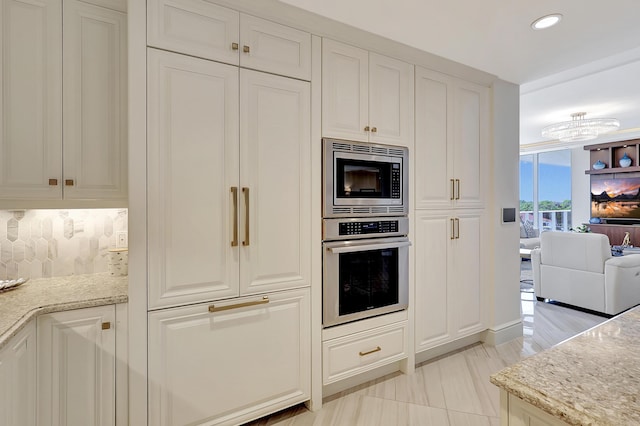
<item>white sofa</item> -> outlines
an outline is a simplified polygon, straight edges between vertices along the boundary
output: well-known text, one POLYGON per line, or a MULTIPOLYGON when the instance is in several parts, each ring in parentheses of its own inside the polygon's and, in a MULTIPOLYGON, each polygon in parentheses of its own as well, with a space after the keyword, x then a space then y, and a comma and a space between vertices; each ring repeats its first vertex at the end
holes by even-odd
POLYGON ((526 230, 523 222, 521 220, 520 225, 520 249, 527 249, 531 250, 535 248, 540 246, 539 230, 535 227, 531 227, 529 231, 526 230))
POLYGON ((611 315, 617 314, 640 303, 640 255, 636 254, 619 257, 612 257, 608 237, 602 234, 590 233, 555 232, 543 232, 540 236, 540 248, 533 249, 531 255, 535 296, 541 299, 549 299, 611 315))

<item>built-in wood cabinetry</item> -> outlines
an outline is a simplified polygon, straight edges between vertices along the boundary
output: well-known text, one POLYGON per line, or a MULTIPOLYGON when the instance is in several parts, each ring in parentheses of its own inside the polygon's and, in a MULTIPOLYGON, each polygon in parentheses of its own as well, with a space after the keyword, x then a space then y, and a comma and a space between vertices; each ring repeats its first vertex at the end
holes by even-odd
POLYGON ((413 146, 413 96, 414 92, 413 75, 413 65, 398 60, 325 38, 323 42, 322 73, 322 136, 348 140, 408 146, 413 146))
POLYGON ((0 352, 0 425, 36 426, 36 322, 30 322, 26 327, 10 340, 0 352))
POLYGON ((569 424, 564 422, 557 417, 555 417, 512 394, 508 394, 505 390, 501 390, 501 424, 505 424, 511 426, 565 426, 569 424))
POLYGON ((486 188, 488 165, 487 151, 489 122, 488 88, 416 66, 416 133, 415 156, 416 171, 415 188, 415 208, 422 209, 483 207, 486 188))
POLYGON ((309 288, 271 293, 265 299, 260 296, 221 301, 213 304, 199 304, 154 311, 149 314, 149 424, 158 425, 212 424, 237 424, 309 399, 310 379, 310 307, 309 288))
POLYGON ((118 356, 126 352, 126 346, 117 348, 116 342, 126 342, 126 305, 110 305, 46 314, 37 318, 37 341, 38 425, 127 425, 127 413, 116 413, 117 402, 117 398, 127 400, 126 386, 122 387, 121 381, 126 384, 126 365, 121 364, 122 359, 118 360, 118 356), (117 334, 124 334, 124 338, 117 338, 117 334), (116 389, 124 391, 116 394, 116 389))
POLYGON ((444 212, 416 211, 414 238, 415 244, 416 271, 415 294, 415 352, 420 352, 484 330, 485 328, 482 280, 481 248, 482 211, 467 210, 454 213, 444 212))
POLYGON ((311 80, 311 34, 207 2, 152 0, 148 2, 148 45, 194 56, 226 63, 306 80, 311 80))
POLYGON ((47 0, 35 3, 18 0, 3 1, 1 16, 3 32, 1 41, 3 51, 1 76, 3 81, 0 146, 0 198, 15 200, 74 200, 81 199, 126 201, 127 188, 126 31, 126 9, 118 2, 101 1, 99 6, 75 0, 47 0))
POLYGON ((640 139, 629 140, 600 144, 588 145, 584 146, 584 150, 590 151, 590 169, 584 172, 591 175, 600 174, 611 174, 635 172, 640 172, 640 139), (631 160, 631 164, 627 167, 620 166, 620 160, 626 154, 631 160), (599 161, 605 164, 603 169, 596 169, 592 166, 599 161))

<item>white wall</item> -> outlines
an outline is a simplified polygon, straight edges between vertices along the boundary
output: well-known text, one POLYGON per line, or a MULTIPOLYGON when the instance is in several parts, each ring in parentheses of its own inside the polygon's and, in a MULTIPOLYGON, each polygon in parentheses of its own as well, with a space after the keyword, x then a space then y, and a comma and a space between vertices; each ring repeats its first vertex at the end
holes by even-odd
POLYGON ((581 147, 571 148, 572 184, 572 226, 575 227, 584 223, 588 223, 590 218, 590 175, 585 174, 585 170, 590 169, 590 153, 581 147))
POLYGON ((520 272, 519 243, 519 223, 501 224, 501 209, 508 207, 518 208, 519 204, 519 86, 499 80, 494 83, 492 104, 493 114, 493 138, 491 174, 492 196, 488 203, 488 222, 493 231, 493 241, 483 248, 491 253, 492 259, 489 263, 493 268, 493 284, 489 326, 488 342, 497 344, 522 334, 520 310, 520 289, 518 285, 520 272))

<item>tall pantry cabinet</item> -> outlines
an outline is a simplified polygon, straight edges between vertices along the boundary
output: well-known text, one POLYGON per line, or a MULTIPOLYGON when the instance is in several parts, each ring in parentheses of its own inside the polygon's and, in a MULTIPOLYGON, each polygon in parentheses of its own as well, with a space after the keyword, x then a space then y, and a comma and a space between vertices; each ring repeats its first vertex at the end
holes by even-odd
POLYGON ((483 254, 481 246, 484 216, 484 199, 483 188, 487 187, 488 168, 487 164, 489 113, 488 88, 416 66, 416 87, 415 208, 415 227, 414 238, 416 262, 415 319, 415 341, 416 353, 468 336, 486 329, 483 275, 483 254))
POLYGON ((148 211, 148 354, 149 424, 238 424, 309 399, 310 393, 310 203, 310 85, 306 69, 310 70, 310 34, 211 4, 157 0, 148 3, 147 115, 148 211), (285 56, 267 61, 271 51, 279 51, 285 56), (211 31, 216 36, 205 38, 201 30, 211 31))

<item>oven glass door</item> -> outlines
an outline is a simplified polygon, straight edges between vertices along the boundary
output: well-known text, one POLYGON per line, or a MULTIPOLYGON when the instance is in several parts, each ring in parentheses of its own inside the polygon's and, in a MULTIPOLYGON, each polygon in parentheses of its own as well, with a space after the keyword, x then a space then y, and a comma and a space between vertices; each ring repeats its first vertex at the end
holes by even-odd
POLYGON ((325 327, 404 309, 408 303, 408 250, 410 243, 406 237, 395 237, 364 240, 324 242, 323 275, 323 323, 325 327))
POLYGON ((395 247, 376 250, 361 251, 339 254, 339 269, 338 273, 339 291, 339 308, 338 312, 340 316, 361 312, 398 303, 399 293, 398 254, 399 248, 395 247))

